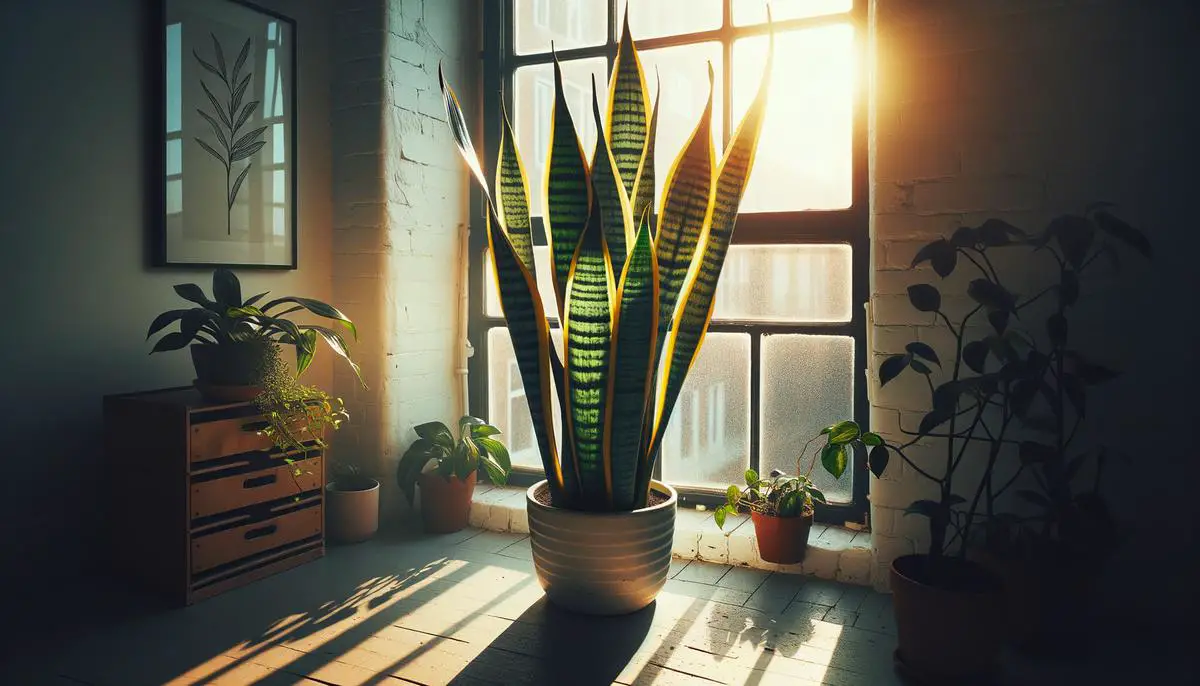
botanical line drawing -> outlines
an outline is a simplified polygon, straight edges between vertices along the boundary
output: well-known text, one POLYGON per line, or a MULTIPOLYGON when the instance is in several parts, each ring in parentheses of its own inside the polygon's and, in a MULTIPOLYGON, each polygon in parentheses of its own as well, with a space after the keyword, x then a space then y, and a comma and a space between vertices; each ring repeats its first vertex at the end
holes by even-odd
POLYGON ((267 126, 258 127, 240 135, 241 131, 262 101, 254 100, 242 104, 251 80, 252 71, 241 74, 249 53, 251 39, 247 37, 229 73, 222 47, 215 35, 210 33, 215 53, 215 65, 204 59, 193 49, 193 56, 203 68, 220 79, 228 96, 223 104, 201 78, 200 84, 215 113, 215 117, 202 109, 196 108, 197 113, 208 122, 220 147, 220 151, 199 137, 194 137, 197 143, 224 166, 226 172, 227 234, 231 235, 231 222, 232 208, 242 185, 252 166, 250 159, 234 180, 232 173, 234 163, 249 159, 266 144, 261 138, 267 126))

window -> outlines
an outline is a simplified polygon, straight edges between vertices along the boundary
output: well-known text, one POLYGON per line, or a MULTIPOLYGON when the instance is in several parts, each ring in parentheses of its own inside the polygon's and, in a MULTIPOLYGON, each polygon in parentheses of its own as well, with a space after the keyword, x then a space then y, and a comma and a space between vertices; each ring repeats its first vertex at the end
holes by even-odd
MULTIPOLYGON (((866 426, 865 349, 868 235, 864 76, 866 13, 863 0, 772 0, 777 48, 769 106, 756 162, 717 291, 713 324, 686 383, 665 436, 658 477, 677 487, 685 501, 715 503, 728 483, 740 482, 745 468, 795 470, 798 447, 832 421, 851 416, 866 426)), ((553 302, 548 250, 541 227, 543 177, 553 89, 551 42, 563 67, 565 91, 588 158, 598 136, 591 114, 591 80, 606 88, 627 0, 513 0, 486 4, 485 26, 502 27, 486 37, 484 99, 486 122, 496 122, 504 96, 530 185, 539 285, 546 302, 553 302)), ((686 13, 675 0, 631 0, 628 13, 651 93, 660 85, 656 207, 669 166, 698 120, 708 93, 707 62, 714 67, 714 143, 720 153, 751 99, 766 58, 766 0, 689 0, 686 13)), ((530 483, 542 475, 524 395, 490 271, 481 211, 472 235, 471 336, 476 352, 470 363, 472 411, 487 417, 505 432, 517 470, 513 481, 530 483)), ((839 482, 817 468, 812 472, 832 503, 817 510, 818 519, 835 522, 861 519, 866 507, 866 460, 861 456, 839 482)), ((496 158, 496 127, 490 127, 483 157, 490 166, 496 158)), ((550 312, 552 332, 560 332, 550 312)))

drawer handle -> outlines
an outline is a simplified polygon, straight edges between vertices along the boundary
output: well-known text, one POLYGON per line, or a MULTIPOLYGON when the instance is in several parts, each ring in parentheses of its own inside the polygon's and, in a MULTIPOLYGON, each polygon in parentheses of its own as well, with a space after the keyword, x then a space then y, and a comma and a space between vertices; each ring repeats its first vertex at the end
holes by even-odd
POLYGON ((273 524, 262 527, 249 530, 243 535, 246 540, 250 540, 271 535, 277 531, 277 525, 273 524))
POLYGON ((256 488, 268 485, 276 482, 277 478, 277 474, 269 474, 261 476, 245 479, 243 483, 243 489, 249 489, 256 488))

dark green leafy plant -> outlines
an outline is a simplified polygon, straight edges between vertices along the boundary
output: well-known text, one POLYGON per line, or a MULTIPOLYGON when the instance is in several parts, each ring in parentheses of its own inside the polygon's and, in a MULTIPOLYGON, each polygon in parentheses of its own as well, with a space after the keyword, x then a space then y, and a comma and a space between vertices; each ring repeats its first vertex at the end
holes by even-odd
POLYGON ((345 340, 339 332, 324 326, 295 323, 286 316, 302 310, 335 321, 357 338, 357 330, 353 322, 338 309, 318 300, 299 297, 282 297, 257 305, 269 292, 260 293, 243 301, 240 282, 231 270, 220 268, 214 271, 212 289, 214 299, 210 300, 198 285, 180 284, 173 287, 176 293, 199 307, 171 310, 158 315, 149 327, 147 339, 177 321, 180 330, 166 333, 154 346, 152 353, 182 349, 190 344, 223 345, 265 340, 295 346, 297 358, 297 377, 311 364, 316 351, 318 338, 323 339, 334 352, 348 363, 363 384, 359 366, 352 360, 345 340))
POLYGON ((448 479, 453 475, 465 480, 482 464, 492 482, 499 485, 505 484, 512 468, 509 453, 502 442, 494 437, 501 433, 499 429, 478 418, 467 415, 458 420, 459 434, 457 438, 445 424, 439 421, 430 422, 417 426, 415 430, 419 437, 402 456, 397 469, 397 484, 411 504, 415 493, 414 488, 417 478, 431 460, 436 462, 436 474, 448 479))
POLYGON ((912 440, 883 448, 899 455, 915 472, 939 485, 938 498, 915 501, 904 512, 928 517, 931 537, 928 555, 934 565, 958 541, 957 555, 965 556, 969 544, 1000 540, 1081 553, 1111 546, 1112 519, 1097 490, 1106 452, 1077 450, 1073 444, 1086 412, 1087 389, 1115 377, 1117 373, 1092 361, 1069 342, 1069 314, 1080 298, 1080 279, 1102 258, 1116 267, 1121 243, 1149 258, 1150 246, 1142 234, 1108 212, 1106 203, 1090 205, 1082 215, 1060 215, 1034 236, 998 219, 990 219, 977 227, 960 227, 951 237, 931 241, 914 256, 913 268, 928 261, 939 277, 948 278, 959 266, 977 271, 966 292, 975 305, 955 322, 943 309, 941 292, 933 284, 917 284, 908 289, 910 302, 917 311, 934 313, 954 337, 955 354, 946 379, 935 387, 932 368, 943 363, 928 344, 911 342, 903 354, 891 355, 879 367, 881 386, 909 371, 924 376, 931 395, 931 408, 914 431, 901 428, 912 440), (1029 296, 1018 295, 1005 284, 990 255, 993 251, 1017 249, 1048 256, 1059 276, 1053 284, 1029 296), (986 453, 983 475, 969 499, 954 491, 955 478, 971 445, 984 446, 986 453), (906 457, 903 450, 928 437, 940 440, 945 449, 945 466, 937 476, 906 457), (1015 490, 1016 497, 1039 508, 1037 514, 1023 518, 996 507, 1026 473, 1034 488, 1015 490), (995 468, 1001 457, 1015 451, 1021 464, 1003 484, 995 481, 995 468), (1087 460, 1098 460, 1094 485, 1079 491, 1076 477, 1087 460), (1047 297, 1054 299, 1051 314, 1043 321, 1029 321, 1030 307, 1047 297), (985 321, 985 334, 973 339, 971 328, 985 321), (972 534, 982 530, 988 535, 981 538, 972 534))
POLYGON ((232 172, 235 162, 249 159, 267 143, 261 137, 268 127, 264 125, 243 132, 243 128, 260 104, 258 100, 243 102, 252 78, 252 71, 248 70, 242 76, 242 70, 249 55, 251 39, 247 37, 230 71, 227 66, 223 49, 215 35, 211 34, 216 65, 200 57, 199 53, 193 50, 193 55, 202 68, 220 79, 227 97, 220 101, 204 81, 200 80, 201 87, 212 108, 213 114, 196 107, 197 113, 209 124, 220 150, 198 137, 193 138, 200 147, 222 164, 226 173, 227 234, 231 234, 232 209, 241 187, 253 164, 252 160, 247 162, 235 179, 232 172))

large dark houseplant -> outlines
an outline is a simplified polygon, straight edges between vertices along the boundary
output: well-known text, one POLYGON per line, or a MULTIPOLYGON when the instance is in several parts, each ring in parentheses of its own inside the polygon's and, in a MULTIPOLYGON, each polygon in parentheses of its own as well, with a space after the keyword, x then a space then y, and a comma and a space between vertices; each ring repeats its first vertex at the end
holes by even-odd
POLYGON ((933 314, 953 335, 953 358, 943 362, 931 345, 909 342, 905 353, 890 356, 880 364, 879 381, 884 386, 905 372, 924 376, 930 392, 930 409, 915 428, 901 428, 912 440, 872 448, 869 460, 876 475, 885 470, 889 451, 900 456, 913 472, 937 485, 936 498, 913 501, 904 514, 927 517, 931 542, 927 552, 895 559, 891 571, 899 637, 898 663, 916 676, 931 679, 981 679, 992 667, 1003 635, 1005 604, 1024 619, 1034 603, 1083 583, 1085 575, 1113 546, 1112 524, 1095 480, 1082 487, 1079 480, 1089 456, 1103 455, 1074 445, 1086 407, 1086 389, 1115 375, 1069 343, 1069 314, 1080 298, 1081 277, 1100 264, 1114 264, 1121 242, 1148 256, 1150 247, 1141 234, 1097 204, 1080 215, 1062 215, 1032 236, 996 218, 925 245, 916 255, 912 267, 928 262, 943 280, 961 269, 973 270, 965 290, 970 303, 962 317, 953 317, 937 285, 919 283, 908 288, 910 302, 916 310, 933 314), (992 260, 997 250, 1018 251, 1026 263, 1043 255, 1055 275, 1050 284, 1030 294, 1018 294, 992 260), (919 462, 904 452, 919 443, 931 443, 945 458, 919 462))
POLYGON ((553 603, 583 612, 610 614, 632 612, 650 604, 665 581, 669 564, 677 493, 651 477, 670 415, 711 320, 713 296, 753 161, 764 116, 768 78, 764 76, 754 100, 718 162, 712 144, 712 93, 699 122, 666 178, 662 205, 652 214, 657 100, 652 110, 643 71, 626 21, 614 67, 606 121, 594 96, 592 114, 601 135, 591 161, 585 158, 564 93, 561 69, 556 62, 544 215, 556 303, 544 304, 537 291, 526 180, 507 117, 503 118, 494 187, 484 174, 453 90, 442 82, 449 123, 463 157, 482 190, 488 219, 488 241, 502 306, 520 370, 547 479, 531 488, 527 495, 533 553, 539 580, 553 603), (548 308, 563 322, 563 357, 557 353, 547 322, 548 308), (562 410, 563 439, 556 445, 551 410, 554 392, 562 410))
POLYGON ((230 269, 218 268, 212 276, 212 300, 196 284, 179 284, 173 288, 179 296, 195 305, 191 308, 170 310, 159 315, 149 326, 147 339, 178 321, 179 329, 165 334, 154 345, 152 353, 176 350, 189 346, 196 373, 196 385, 202 394, 213 401, 248 401, 262 393, 261 377, 266 373, 269 356, 268 349, 282 344, 294 346, 296 352, 297 375, 302 374, 312 361, 320 339, 349 364, 362 381, 358 365, 352 360, 345 340, 339 331, 324 326, 295 322, 287 316, 302 311, 332 320, 357 338, 357 330, 351 320, 335 307, 314 299, 292 296, 275 298, 259 304, 269 293, 260 293, 243 300, 240 281, 230 269))

